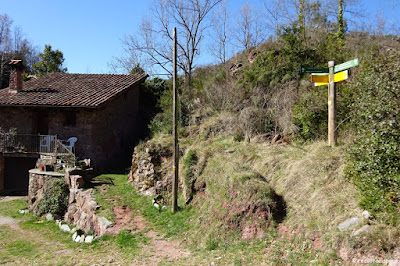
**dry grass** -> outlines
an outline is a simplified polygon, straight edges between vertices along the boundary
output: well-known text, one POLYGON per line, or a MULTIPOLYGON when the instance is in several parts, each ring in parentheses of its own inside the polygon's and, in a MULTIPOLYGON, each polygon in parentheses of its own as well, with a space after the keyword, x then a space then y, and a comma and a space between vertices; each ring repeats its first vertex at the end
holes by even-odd
MULTIPOLYGON (((344 157, 346 147, 329 148, 324 141, 305 145, 293 145, 280 146, 263 143, 234 142, 232 137, 219 134, 215 129, 227 114, 221 114, 216 118, 205 122, 201 127, 193 126, 188 138, 181 139, 180 146, 182 155, 188 149, 195 150, 199 158, 195 173, 198 184, 206 183, 205 191, 198 191, 192 202, 193 210, 187 217, 184 231, 174 236, 192 246, 192 256, 174 262, 174 264, 194 264, 203 265, 213 263, 224 265, 265 265, 308 264, 312 261, 317 264, 344 263, 336 256, 343 242, 367 253, 370 247, 381 249, 393 249, 397 244, 398 233, 396 229, 378 226, 370 233, 357 238, 350 238, 351 231, 339 232, 336 225, 353 216, 360 216, 362 210, 357 206, 360 196, 355 187, 344 178, 343 173, 345 164, 344 157), (286 215, 283 220, 275 221, 265 227, 266 235, 262 238, 249 241, 241 239, 240 230, 230 230, 224 222, 232 207, 243 201, 264 201, 270 203, 272 198, 266 193, 271 189, 282 197, 286 205, 286 215), (390 243, 385 245, 375 243, 390 243)), ((69 235, 43 226, 22 216, 18 216, 23 232, 15 231, 7 227, 0 227, 1 263, 72 264, 97 264, 106 263, 113 258, 117 264, 150 264, 152 259, 143 242, 137 249, 122 249, 111 237, 92 245, 84 246, 70 242, 69 235), (24 252, 16 256, 18 248, 24 252)), ((159 134, 151 142, 171 145, 172 137, 159 134)), ((153 218, 157 220, 168 216, 156 213, 153 218)), ((137 202, 138 208, 145 203, 137 202)), ((167 260, 160 264, 169 264, 167 260)), ((0 206, 1 214, 3 202, 0 206)))

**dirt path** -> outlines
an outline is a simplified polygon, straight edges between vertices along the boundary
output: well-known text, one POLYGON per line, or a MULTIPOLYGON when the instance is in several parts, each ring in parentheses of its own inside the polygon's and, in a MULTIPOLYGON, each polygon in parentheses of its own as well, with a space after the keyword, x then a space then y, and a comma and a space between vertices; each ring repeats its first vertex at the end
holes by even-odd
POLYGON ((16 220, 10 217, 2 216, 0 214, 0 226, 5 225, 9 225, 11 229, 16 230, 22 230, 19 226, 16 220))
MULTIPOLYGON (((17 220, 11 217, 3 216, 0 215, 0 226, 5 225, 11 226, 10 227, 11 229, 16 230, 22 230, 19 226, 17 220)), ((27 197, 25 196, 7 196, 3 197, 0 197, 0 202, 6 202, 19 199, 27 199, 27 197)))
POLYGON ((150 244, 143 247, 145 253, 149 255, 145 261, 145 265, 152 265, 164 262, 173 262, 180 259, 188 257, 191 254, 190 251, 182 247, 178 241, 167 239, 165 239, 165 235, 161 234, 150 229, 146 220, 142 216, 133 213, 133 211, 126 206, 116 206, 112 209, 115 215, 115 223, 113 227, 109 229, 108 233, 115 235, 120 231, 124 229, 131 230, 132 235, 142 230, 149 239, 150 237, 150 244))

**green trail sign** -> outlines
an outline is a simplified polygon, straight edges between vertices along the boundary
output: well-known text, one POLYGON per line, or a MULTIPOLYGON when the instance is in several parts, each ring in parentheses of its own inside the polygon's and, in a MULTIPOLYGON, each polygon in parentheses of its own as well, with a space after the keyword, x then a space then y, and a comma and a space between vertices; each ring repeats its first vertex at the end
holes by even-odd
POLYGON ((324 73, 328 74, 329 72, 329 68, 325 68, 309 67, 301 67, 301 73, 324 73))
POLYGON ((357 57, 356 59, 352 60, 346 62, 335 66, 334 68, 334 72, 336 73, 347 69, 353 67, 357 66, 359 63, 359 61, 357 57))

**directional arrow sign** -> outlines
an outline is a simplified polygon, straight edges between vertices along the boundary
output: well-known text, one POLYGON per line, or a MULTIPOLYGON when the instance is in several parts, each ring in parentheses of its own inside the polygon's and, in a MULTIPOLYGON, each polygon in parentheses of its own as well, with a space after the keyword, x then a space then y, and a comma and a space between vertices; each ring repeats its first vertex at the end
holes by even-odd
POLYGON ((301 67, 301 73, 324 73, 328 74, 329 72, 329 68, 324 68, 308 67, 301 67))
MULTIPOLYGON (((317 73, 313 73, 312 76, 312 82, 316 83, 315 84, 315 86, 327 85, 329 83, 330 79, 330 75, 326 75, 317 73)), ((335 83, 343 81, 347 79, 348 79, 348 70, 347 70, 345 71, 344 71, 334 74, 334 79, 335 83)))
POLYGON ((347 69, 358 65, 359 63, 359 61, 357 57, 356 59, 352 60, 349 61, 335 66, 334 68, 334 72, 336 73, 347 69))

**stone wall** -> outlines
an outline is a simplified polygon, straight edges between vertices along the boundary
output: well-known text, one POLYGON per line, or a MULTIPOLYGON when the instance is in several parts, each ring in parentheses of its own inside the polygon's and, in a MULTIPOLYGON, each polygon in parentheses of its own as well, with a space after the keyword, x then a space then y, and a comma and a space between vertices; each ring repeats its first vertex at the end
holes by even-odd
POLYGON ((86 232, 93 231, 98 235, 102 235, 106 233, 107 228, 113 225, 103 217, 97 216, 96 211, 99 207, 93 195, 94 194, 93 189, 89 189, 85 191, 75 188, 71 188, 70 190, 69 205, 68 210, 64 217, 65 221, 72 224, 75 224, 77 228, 82 230, 86 232))
POLYGON ((92 147, 94 153, 98 154, 97 160, 101 165, 96 167, 105 169, 110 167, 117 168, 129 166, 135 143, 138 139, 139 134, 145 129, 139 127, 138 119, 139 95, 139 86, 129 88, 125 94, 115 98, 98 111, 95 117, 91 118, 99 122, 93 124, 93 129, 92 142, 96 144, 96 145, 92 147))
POLYGON ((4 189, 4 182, 5 178, 4 174, 5 168, 5 159, 3 155, 0 155, 0 192, 1 194, 4 189))
POLYGON ((64 216, 64 220, 69 223, 76 225, 77 228, 87 232, 92 231, 96 233, 96 235, 102 235, 106 233, 107 229, 113 225, 105 218, 97 215, 96 211, 99 207, 94 197, 94 193, 93 189, 83 190, 82 188, 84 184, 82 176, 78 175, 71 175, 68 173, 65 175, 54 172, 45 172, 35 169, 29 171, 30 180, 29 178, 29 186, 28 199, 29 209, 32 213, 37 214, 38 206, 46 191, 55 179, 70 179, 66 182, 70 187, 69 202, 68 209, 64 216))
POLYGON ((7 131, 11 128, 17 128, 19 134, 36 134, 36 126, 34 122, 34 115, 29 107, 21 107, 17 108, 11 107, 0 107, 0 126, 3 130, 7 131))
POLYGON ((132 157, 132 163, 131 170, 128 177, 128 182, 134 186, 138 192, 144 195, 151 196, 162 193, 162 191, 172 191, 172 183, 171 185, 172 175, 171 170, 173 161, 172 152, 170 148, 173 145, 164 144, 164 146, 157 143, 153 143, 151 140, 141 145, 135 147, 132 157))
POLYGON ((40 201, 43 197, 47 189, 55 179, 63 179, 64 175, 59 173, 53 172, 43 172, 37 169, 33 169, 29 171, 29 177, 28 200, 28 207, 31 212, 35 214, 37 213, 38 207, 40 201))

